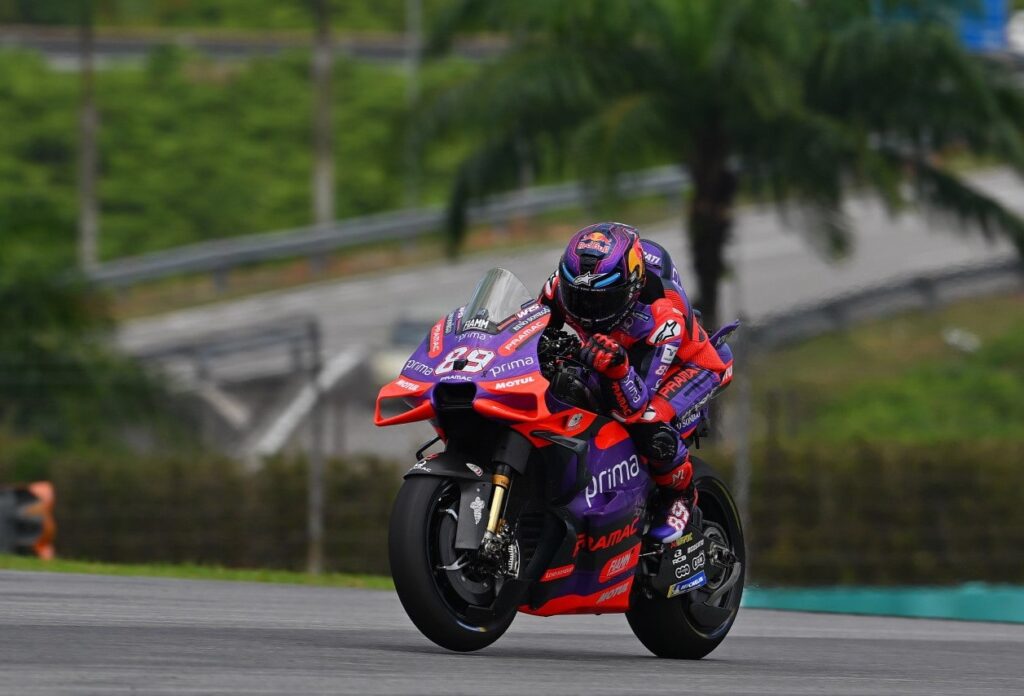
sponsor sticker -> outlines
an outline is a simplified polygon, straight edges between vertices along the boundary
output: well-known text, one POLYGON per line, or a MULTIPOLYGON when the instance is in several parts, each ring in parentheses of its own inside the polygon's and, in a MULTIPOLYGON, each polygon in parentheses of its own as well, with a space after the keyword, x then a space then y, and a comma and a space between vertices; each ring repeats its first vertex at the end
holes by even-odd
POLYGON ((636 455, 631 455, 628 459, 623 460, 593 476, 585 491, 585 499, 589 509, 592 505, 592 500, 599 495, 616 489, 640 475, 640 464, 636 455))
POLYGON ((674 547, 678 547, 693 541, 693 533, 689 532, 678 539, 673 545, 674 547))
POLYGON ((479 478, 483 475, 483 470, 478 466, 470 462, 466 462, 466 467, 479 478))
POLYGON ((599 578, 599 582, 604 582, 636 566, 639 557, 640 543, 623 553, 615 556, 606 563, 601 572, 599 578))
POLYGON ((401 388, 410 391, 417 391, 420 387, 415 383, 400 378, 395 381, 396 385, 401 388))
POLYGON ((538 310, 540 306, 537 302, 533 302, 533 303, 527 306, 520 310, 516 313, 516 317, 520 319, 524 318, 538 310))
POLYGON ((671 598, 677 596, 686 592, 703 586, 707 582, 705 574, 702 570, 701 572, 689 579, 678 582, 670 587, 667 594, 667 598, 671 598))
POLYGON ((667 320, 657 327, 650 337, 649 342, 654 345, 677 338, 682 335, 682 331, 679 321, 675 320, 667 320))
POLYGON ((589 552, 593 552, 598 550, 611 548, 620 543, 636 535, 640 518, 635 518, 632 522, 622 528, 606 534, 597 537, 581 533, 577 534, 577 541, 573 556, 575 557, 582 548, 589 552))
POLYGON ((489 370, 489 374, 496 377, 506 372, 524 369, 528 367, 533 367, 537 364, 534 356, 525 356, 527 357, 511 360, 502 364, 496 365, 489 370))
POLYGON ((431 376, 434 371, 431 367, 421 362, 414 359, 409 359, 406 363, 403 371, 409 371, 417 373, 424 376, 431 376))
POLYGON ((499 353, 506 356, 511 354, 528 341, 528 340, 542 331, 548 320, 542 317, 528 325, 511 338, 499 349, 499 353))
POLYGON ((522 377, 498 382, 494 384, 494 389, 501 390, 511 389, 533 383, 536 381, 534 375, 529 375, 522 377))
POLYGON ((572 575, 575 570, 575 565, 571 564, 547 570, 541 578, 539 582, 548 582, 564 578, 572 575))
POLYGON ((628 580, 607 590, 599 596, 595 603, 599 604, 603 603, 628 592, 631 582, 632 581, 628 580))
POLYGON ((663 347, 660 362, 669 366, 674 360, 678 351, 678 345, 674 344, 667 344, 663 347))
POLYGON ((412 470, 418 470, 423 471, 429 473, 432 471, 426 464, 426 460, 421 460, 417 462, 412 466, 412 470))
POLYGON ((429 335, 428 352, 428 356, 432 358, 438 357, 442 351, 443 347, 443 333, 445 320, 441 318, 432 328, 429 335))

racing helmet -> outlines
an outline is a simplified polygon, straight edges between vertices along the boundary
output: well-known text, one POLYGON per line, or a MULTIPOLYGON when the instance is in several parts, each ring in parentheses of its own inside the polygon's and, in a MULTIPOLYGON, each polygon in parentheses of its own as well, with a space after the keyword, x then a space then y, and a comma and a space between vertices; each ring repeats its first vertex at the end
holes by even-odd
POLYGON ((631 226, 614 222, 602 222, 584 228, 573 235, 559 263, 557 293, 560 306, 570 323, 589 333, 611 331, 620 323, 634 305, 644 284, 645 268, 639 233, 631 226))

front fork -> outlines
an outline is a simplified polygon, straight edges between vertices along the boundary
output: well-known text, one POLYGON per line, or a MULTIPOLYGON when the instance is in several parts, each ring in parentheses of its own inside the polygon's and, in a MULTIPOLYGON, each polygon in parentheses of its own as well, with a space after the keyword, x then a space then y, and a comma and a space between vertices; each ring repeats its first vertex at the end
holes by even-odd
POLYGON ((483 556, 492 560, 497 560, 501 555, 508 540, 504 538, 507 534, 507 526, 504 519, 504 512, 507 504, 508 492, 511 486, 511 467, 506 464, 498 463, 492 476, 492 494, 489 509, 488 523, 481 542, 480 551, 483 556))

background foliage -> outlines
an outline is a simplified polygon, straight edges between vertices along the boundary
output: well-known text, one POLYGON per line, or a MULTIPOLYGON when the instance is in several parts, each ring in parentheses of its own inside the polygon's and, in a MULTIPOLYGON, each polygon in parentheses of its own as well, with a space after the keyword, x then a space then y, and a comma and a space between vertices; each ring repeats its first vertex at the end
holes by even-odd
MULTIPOLYGON (((187 562, 238 567, 301 569, 306 565, 306 465, 302 459, 282 457, 268 461, 259 472, 249 475, 238 461, 208 454, 171 451, 139 455, 83 446, 74 450, 39 452, 39 444, 0 432, 0 482, 48 477, 57 491, 58 550, 62 557, 114 562, 187 562)), ((328 462, 325 495, 325 565, 327 569, 387 574, 386 547, 387 519, 399 482, 395 467, 370 457, 343 461, 328 462)))
MULTIPOLYGON (((155 52, 142 69, 108 69, 97 74, 97 97, 100 113, 100 165, 101 257, 124 256, 211 238, 311 224, 311 94, 308 56, 302 52, 238 64, 219 64, 168 46, 155 52)), ((0 50, 0 124, 4 124, 0 147, 0 234, 31 238, 51 255, 71 248, 74 238, 76 207, 75 190, 77 75, 50 70, 39 55, 0 50)), ((406 74, 400 68, 339 59, 334 76, 337 213, 342 218, 401 206, 407 185, 407 121, 406 74)), ((440 199, 460 153, 458 137, 426 146, 419 187, 423 199, 440 199)), ((422 80, 428 89, 471 68, 453 60, 424 72, 422 80)))
MULTIPOLYGON (((308 30, 310 25, 309 3, 301 0, 146 0, 94 0, 97 25, 123 28, 150 27, 181 27, 215 29, 308 30)), ((371 2, 352 2, 344 0, 328 0, 332 25, 339 29, 361 31, 402 31, 405 24, 405 0, 375 0, 371 2)), ((39 24, 62 24, 68 21, 67 1, 0 0, 0 21, 39 24)), ((424 0, 424 14, 429 16, 445 5, 450 4, 451 0, 424 0)))

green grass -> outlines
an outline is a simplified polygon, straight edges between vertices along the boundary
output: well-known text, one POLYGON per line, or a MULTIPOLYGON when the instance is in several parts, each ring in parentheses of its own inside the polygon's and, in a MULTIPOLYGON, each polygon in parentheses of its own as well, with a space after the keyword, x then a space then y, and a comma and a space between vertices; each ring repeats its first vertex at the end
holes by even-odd
POLYGON ((1024 439, 1024 296, 1018 295, 965 301, 934 312, 917 313, 860 326, 853 330, 824 336, 760 359, 752 366, 759 412, 767 414, 762 424, 769 437, 839 442, 894 441, 908 444, 973 439, 1016 442, 1024 439), (942 335, 949 329, 961 329, 976 336, 982 344, 976 352, 966 353, 947 344, 942 335))
POLYGON ((29 557, 0 555, 0 570, 36 571, 106 575, 171 578, 297 584, 321 586, 375 589, 392 589, 393 584, 390 578, 384 576, 338 573, 326 573, 318 575, 300 572, 278 570, 234 569, 212 566, 156 564, 120 564, 58 559, 47 561, 29 557))

